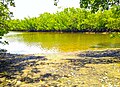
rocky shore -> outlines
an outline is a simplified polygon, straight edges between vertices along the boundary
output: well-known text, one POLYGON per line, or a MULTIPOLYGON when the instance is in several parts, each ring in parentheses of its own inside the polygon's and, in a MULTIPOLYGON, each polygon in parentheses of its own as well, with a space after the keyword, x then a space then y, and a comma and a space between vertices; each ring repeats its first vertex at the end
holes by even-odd
POLYGON ((116 50, 112 50, 92 51, 86 51, 75 54, 75 56, 61 55, 61 54, 56 56, 52 55, 52 58, 49 58, 49 56, 24 55, 14 54, 7 53, 3 50, 0 51, 0 87, 82 87, 80 86, 86 87, 90 87, 88 86, 95 87, 100 87, 102 86, 107 87, 111 86, 112 87, 119 87, 120 85, 120 50, 118 49, 116 50))
POLYGON ((96 51, 86 51, 79 54, 78 55, 78 56, 83 57, 98 57, 96 58, 101 57, 120 57, 120 49, 116 49, 118 50, 110 50, 96 51))

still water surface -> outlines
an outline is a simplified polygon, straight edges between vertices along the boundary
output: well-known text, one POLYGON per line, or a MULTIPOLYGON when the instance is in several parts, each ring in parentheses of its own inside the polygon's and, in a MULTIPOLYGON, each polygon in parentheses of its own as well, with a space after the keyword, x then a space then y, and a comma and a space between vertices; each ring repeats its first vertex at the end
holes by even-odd
POLYGON ((29 54, 46 53, 51 53, 68 52, 72 52, 76 51, 92 49, 115 48, 120 48, 120 38, 116 37, 117 38, 110 38, 110 35, 108 34, 92 34, 74 33, 53 33, 49 32, 45 33, 41 32, 11 32, 9 33, 3 37, 3 40, 5 40, 9 42, 9 45, 0 45, 0 47, 9 50, 7 51, 11 53, 24 54, 29 54))

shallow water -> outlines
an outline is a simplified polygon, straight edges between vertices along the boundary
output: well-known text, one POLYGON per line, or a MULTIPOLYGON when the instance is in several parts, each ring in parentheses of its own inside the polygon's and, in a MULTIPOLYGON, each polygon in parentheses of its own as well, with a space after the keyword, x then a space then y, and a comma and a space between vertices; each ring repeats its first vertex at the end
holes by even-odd
POLYGON ((4 36, 2 40, 5 40, 9 42, 9 45, 0 45, 0 48, 3 48, 9 50, 7 51, 11 53, 22 54, 29 54, 46 53, 53 53, 68 52, 72 52, 81 50, 96 49, 114 48, 120 48, 120 38, 116 37, 117 38, 110 38, 110 35, 108 34, 92 34, 74 33, 61 33, 43 32, 11 32, 4 36))

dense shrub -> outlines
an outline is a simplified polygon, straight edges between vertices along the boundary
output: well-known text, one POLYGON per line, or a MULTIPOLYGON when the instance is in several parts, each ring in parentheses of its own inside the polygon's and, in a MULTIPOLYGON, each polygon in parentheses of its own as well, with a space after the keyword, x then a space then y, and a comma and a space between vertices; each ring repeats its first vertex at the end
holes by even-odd
POLYGON ((65 8, 63 11, 52 14, 45 12, 47 13, 42 14, 38 17, 32 17, 34 18, 27 17, 29 18, 24 18, 23 20, 19 20, 19 19, 8 21, 8 25, 10 28, 10 30, 19 31, 65 31, 69 32, 80 31, 88 31, 92 32, 92 31, 96 32, 111 31, 120 31, 120 6, 116 6, 118 7, 113 7, 109 10, 99 11, 95 13, 93 13, 88 10, 83 9, 79 8, 65 8))

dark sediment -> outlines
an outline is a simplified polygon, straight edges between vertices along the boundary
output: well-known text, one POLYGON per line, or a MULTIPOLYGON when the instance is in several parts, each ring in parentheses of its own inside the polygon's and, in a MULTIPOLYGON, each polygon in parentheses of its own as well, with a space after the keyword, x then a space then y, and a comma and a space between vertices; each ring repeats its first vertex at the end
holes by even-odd
POLYGON ((111 50, 97 51, 86 51, 79 54, 78 55, 78 56, 83 57, 120 57, 120 49, 116 50, 111 50))
MULTIPOLYGON (((30 66, 34 66, 36 63, 36 61, 47 60, 44 56, 39 56, 29 55, 25 55, 13 54, 2 52, 0 54, 0 73, 6 72, 10 74, 12 74, 18 71, 21 72, 24 68, 24 67, 29 65, 30 66)), ((33 70, 34 72, 36 71, 34 70, 33 70)), ((1 74, 0 76, 1 78, 1 74)))
MULTIPOLYGON (((90 75, 88 74, 95 75, 96 75, 96 78, 101 78, 101 76, 102 74, 104 78, 104 71, 101 75, 101 70, 99 75, 99 73, 97 74, 93 72, 97 72, 98 68, 93 66, 89 66, 89 64, 93 64, 97 65, 101 64, 105 64, 120 63, 120 50, 105 50, 103 51, 86 51, 78 54, 77 56, 78 56, 76 60, 76 58, 72 58, 62 59, 60 61, 56 59, 56 61, 46 61, 47 59, 43 56, 25 55, 12 54, 3 52, 0 53, 0 79, 0 85, 2 82, 2 87, 6 86, 7 87, 20 87, 19 84, 19 83, 23 83, 27 84, 32 83, 36 83, 44 82, 44 84, 39 85, 42 87, 47 87, 51 86, 56 87, 65 87, 69 86, 70 87, 72 84, 72 87, 79 87, 84 84, 81 83, 75 84, 74 83, 75 80, 77 83, 77 78, 79 83, 79 80, 83 81, 82 78, 85 78, 90 75), (89 71, 89 73, 87 74, 83 72, 85 71, 81 72, 81 71, 83 68, 89 71), (67 80, 71 81, 69 85, 67 80), (65 83, 60 85, 62 86, 59 86, 61 82, 65 83), (8 79, 6 80, 1 80, 4 78, 8 79), (71 77, 74 80, 70 80, 71 77), (15 81, 15 83, 12 82, 15 81), (62 62, 65 61, 67 62, 62 62), (26 68, 27 66, 27 70, 26 68), (93 70, 95 71, 92 71, 93 70), (27 72, 28 71, 30 72, 27 72), (22 77, 19 77, 20 76, 22 77), (34 77, 35 76, 37 77, 34 77), (79 78, 81 79, 78 79, 79 78), (64 79, 66 80, 63 80, 64 79), (5 82, 7 83, 4 83, 5 82)), ((120 80, 118 79, 117 80, 118 83, 120 80)), ((114 78, 111 79, 114 80, 114 78)), ((106 72, 106 67, 105 70, 106 72)), ((104 68, 103 66, 102 68, 104 68)), ((26 87, 25 85, 24 87, 26 87)), ((110 71, 111 73, 111 70, 110 71)))

